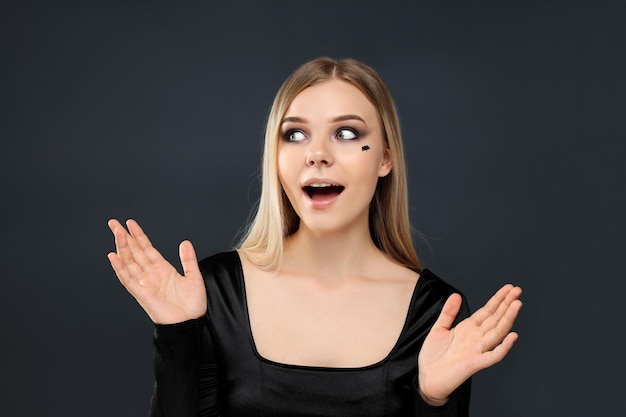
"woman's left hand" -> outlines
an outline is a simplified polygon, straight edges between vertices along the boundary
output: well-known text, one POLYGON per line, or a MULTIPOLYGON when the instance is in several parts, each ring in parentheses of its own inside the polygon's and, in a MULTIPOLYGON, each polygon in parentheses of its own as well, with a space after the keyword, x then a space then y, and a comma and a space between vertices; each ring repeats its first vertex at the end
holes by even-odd
POLYGON ((507 283, 485 305, 469 317, 452 327, 463 301, 459 294, 452 294, 446 302, 437 320, 426 338, 418 357, 418 379, 420 393, 426 402, 434 406, 444 404, 452 392, 471 376, 477 372, 502 360, 512 347, 518 336, 515 332, 510 331, 522 305, 519 299, 522 289, 507 283))

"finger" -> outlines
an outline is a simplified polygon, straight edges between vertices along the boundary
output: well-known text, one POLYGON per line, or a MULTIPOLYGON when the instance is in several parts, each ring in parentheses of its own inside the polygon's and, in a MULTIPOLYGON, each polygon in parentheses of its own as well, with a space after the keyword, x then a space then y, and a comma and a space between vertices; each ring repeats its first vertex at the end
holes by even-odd
POLYGON ((122 235, 125 230, 121 223, 116 219, 110 219, 107 223, 115 239, 115 249, 119 255, 120 249, 125 250, 126 248, 126 241, 122 235), (116 230, 118 229, 123 229, 120 231, 116 230))
POLYGON ((115 272, 118 279, 125 288, 132 294, 133 294, 134 281, 133 278, 135 276, 131 271, 134 267, 128 267, 118 255, 117 253, 111 251, 107 256, 115 272))
POLYGON ((433 324, 433 329, 442 329, 449 330, 452 326, 460 309, 462 303, 462 299, 460 295, 455 293, 449 296, 444 305, 441 312, 434 325, 433 324))
POLYGON ((127 227, 131 235, 138 243, 142 248, 145 247, 152 246, 152 245, 144 231, 136 221, 132 219, 128 219, 126 222, 127 227))
POLYGON ((121 227, 123 227, 120 222, 116 219, 110 219, 107 223, 108 226, 113 233, 114 233, 116 228, 121 227))
POLYGON ((131 233, 126 236, 127 243, 133 258, 136 263, 144 270, 150 267, 152 261, 144 249, 138 241, 137 236, 132 234, 133 232, 133 228, 135 228, 135 232, 145 236, 141 230, 136 222, 130 220, 126 222, 128 228, 131 233))
POLYGON ((122 227, 118 222, 118 226, 113 229, 113 233, 115 238, 116 252, 124 264, 130 263, 134 262, 133 261, 132 255, 128 246, 128 238, 130 237, 124 227, 122 227))
POLYGON ((487 319, 493 315, 498 311, 498 307, 503 303, 507 296, 515 287, 511 284, 506 284, 497 291, 482 308, 478 309, 473 315, 473 316, 479 326, 487 319))
POLYGON ((151 242, 148 237, 143 230, 135 220, 129 219, 127 223, 128 228, 131 235, 136 241, 141 249, 142 249, 150 262, 155 263, 161 260, 162 256, 153 246, 151 242))
POLYGON ((489 351, 482 355, 479 365, 482 370, 499 362, 509 353, 518 337, 518 334, 514 332, 509 332, 506 336, 501 343, 497 345, 494 349, 489 351))
POLYGON ((122 262, 116 252, 110 252, 107 256, 108 260, 109 260, 112 267, 116 273, 120 270, 124 268, 122 262))
POLYGON ((115 230, 117 251, 121 258, 127 266, 135 265, 137 267, 141 270, 145 270, 149 265, 149 261, 132 236, 122 227, 115 230))
POLYGON ((142 268, 135 262, 127 242, 133 238, 127 233, 125 228, 115 218, 108 221, 109 228, 113 231, 115 238, 117 252, 111 252, 107 256, 121 284, 135 297, 141 286, 139 280, 142 273, 142 268))
POLYGON ((197 277, 201 276, 198 263, 197 258, 195 251, 191 242, 185 239, 179 246, 179 254, 183 271, 183 275, 186 277, 197 277))
POLYGON ((508 337, 510 331, 513 326, 516 319, 522 306, 522 302, 519 300, 514 300, 508 307, 505 313, 494 328, 485 334, 485 350, 491 350, 501 344, 503 339, 508 337))
POLYGON ((503 318, 513 302, 519 299, 522 292, 521 287, 514 287, 509 291, 504 300, 497 307, 496 311, 491 314, 492 315, 486 317, 481 324, 483 331, 487 332, 491 330, 496 327, 502 318, 503 318))
POLYGON ((137 264, 129 246, 129 240, 133 240, 132 239, 120 224, 114 231, 116 247, 116 261, 113 261, 112 265, 119 279, 125 281, 122 283, 126 286, 130 279, 134 276, 139 276, 142 272, 142 268, 137 264))
POLYGON ((510 284, 507 284, 502 287, 490 298, 486 304, 475 312, 473 316, 479 325, 483 323, 485 320, 496 312, 498 307, 506 297, 507 293, 514 287, 510 284))

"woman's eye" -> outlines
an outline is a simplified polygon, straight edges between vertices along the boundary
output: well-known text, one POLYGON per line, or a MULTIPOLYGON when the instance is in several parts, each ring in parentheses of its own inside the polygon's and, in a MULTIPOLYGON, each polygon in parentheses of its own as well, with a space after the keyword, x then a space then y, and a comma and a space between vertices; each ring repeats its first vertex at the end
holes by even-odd
POLYGON ((292 131, 288 131, 285 135, 286 140, 287 140, 291 142, 298 142, 302 141, 306 139, 306 135, 301 131, 297 130, 290 130, 292 131))
POLYGON ((352 129, 344 128, 342 128, 337 131, 336 135, 337 139, 344 140, 350 140, 357 139, 358 135, 356 131, 352 129))

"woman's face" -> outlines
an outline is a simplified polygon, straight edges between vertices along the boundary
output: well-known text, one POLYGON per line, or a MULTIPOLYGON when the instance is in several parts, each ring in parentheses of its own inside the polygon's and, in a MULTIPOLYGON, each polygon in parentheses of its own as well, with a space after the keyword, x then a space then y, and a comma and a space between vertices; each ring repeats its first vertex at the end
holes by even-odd
POLYGON ((297 95, 288 109, 282 122, 278 150, 278 170, 281 183, 294 209, 300 218, 300 229, 306 228, 319 232, 335 232, 351 226, 367 227, 369 207, 379 178, 390 173, 392 165, 389 151, 385 144, 376 108, 369 101, 357 88, 344 81, 332 79, 307 88, 297 95))

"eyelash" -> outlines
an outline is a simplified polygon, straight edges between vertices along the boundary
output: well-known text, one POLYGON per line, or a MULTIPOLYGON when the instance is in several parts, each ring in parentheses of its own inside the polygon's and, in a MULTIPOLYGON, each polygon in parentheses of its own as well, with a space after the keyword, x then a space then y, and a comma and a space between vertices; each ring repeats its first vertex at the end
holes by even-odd
POLYGON ((361 136, 359 132, 355 129, 347 127, 344 127, 340 128, 336 131, 334 136, 338 139, 342 141, 349 141, 358 140, 361 136), (354 135, 354 138, 346 139, 338 138, 339 133, 343 131, 348 131, 354 135))
POLYGON ((300 140, 295 140, 291 139, 291 136, 297 133, 299 133, 306 137, 306 135, 302 130, 296 129, 290 129, 283 133, 283 138, 286 142, 295 143, 302 141, 300 140))
MULTIPOLYGON (((345 142, 358 140, 362 136, 356 129, 348 127, 341 127, 335 131, 333 137, 338 140, 345 142), (344 139, 339 137, 339 134, 343 131, 347 131, 354 135, 354 138, 344 139)), ((297 129, 290 129, 283 133, 283 138, 286 142, 295 143, 300 142, 305 139, 299 140, 294 140, 291 138, 293 134, 299 133, 303 135, 306 140, 307 134, 303 130, 297 129)))

